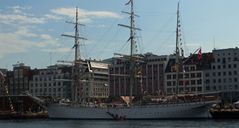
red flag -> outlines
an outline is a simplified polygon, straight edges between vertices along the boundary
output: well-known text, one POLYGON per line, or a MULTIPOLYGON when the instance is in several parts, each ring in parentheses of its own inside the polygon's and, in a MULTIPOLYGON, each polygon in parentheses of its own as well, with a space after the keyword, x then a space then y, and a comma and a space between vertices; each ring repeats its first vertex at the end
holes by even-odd
POLYGON ((202 60, 202 54, 201 49, 200 47, 198 54, 198 60, 202 60))

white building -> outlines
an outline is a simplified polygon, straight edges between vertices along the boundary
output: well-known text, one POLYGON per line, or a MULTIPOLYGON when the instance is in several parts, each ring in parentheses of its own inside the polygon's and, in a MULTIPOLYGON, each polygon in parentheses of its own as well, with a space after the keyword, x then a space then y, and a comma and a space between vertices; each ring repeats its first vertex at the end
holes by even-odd
POLYGON ((178 94, 192 93, 197 94, 202 94, 204 90, 203 87, 203 72, 201 68, 197 64, 192 61, 193 58, 187 59, 183 59, 187 61, 187 63, 186 61, 180 69, 179 68, 178 80, 177 79, 177 73, 175 67, 175 58, 173 58, 169 60, 167 68, 165 71, 165 87, 166 95, 172 95, 177 93, 177 89, 178 90, 178 94), (176 82, 178 81, 178 83, 176 82))
POLYGON ((209 92, 213 93, 214 92, 220 92, 223 99, 229 99, 234 98, 232 99, 238 100, 239 94, 239 50, 236 46, 236 48, 223 49, 213 50, 214 63, 213 61, 211 64, 211 69, 206 71, 205 74, 205 81, 206 91, 209 92))
POLYGON ((83 98, 89 100, 109 98, 109 68, 108 64, 104 63, 100 61, 91 60, 87 60, 84 62, 86 62, 85 66, 87 66, 86 71, 83 77, 85 77, 80 79, 86 79, 85 83, 84 81, 82 82, 84 86, 83 87, 83 98))
POLYGON ((71 98, 71 76, 72 68, 71 66, 63 65, 54 65, 49 67, 45 69, 37 69, 33 70, 33 74, 32 79, 30 82, 29 90, 32 95, 35 96, 51 96, 55 98, 71 98))

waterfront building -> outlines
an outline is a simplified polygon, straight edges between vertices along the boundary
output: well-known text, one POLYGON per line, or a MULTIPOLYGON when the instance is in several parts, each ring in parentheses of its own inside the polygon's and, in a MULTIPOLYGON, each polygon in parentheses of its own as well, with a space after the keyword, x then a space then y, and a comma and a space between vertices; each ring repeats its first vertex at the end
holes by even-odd
POLYGON ((79 67, 72 67, 71 78, 71 86, 68 87, 71 87, 71 100, 80 101, 83 103, 90 102, 92 102, 108 98, 109 96, 109 67, 107 63, 103 63, 102 61, 90 60, 80 60, 79 67), (76 74, 79 73, 78 75, 76 74))
POLYGON ((89 60, 85 60, 84 68, 86 69, 84 74, 80 79, 83 81, 81 82, 84 86, 83 87, 83 93, 82 98, 87 100, 88 101, 92 101, 100 99, 104 99, 109 97, 109 65, 106 63, 101 62, 103 61, 89 60))
POLYGON ((183 58, 181 63, 182 63, 181 67, 179 68, 178 79, 179 83, 177 85, 176 81, 177 77, 177 73, 175 69, 175 58, 172 57, 169 61, 169 62, 165 71, 165 84, 164 82, 165 87, 166 95, 170 95, 178 93, 181 94, 193 93, 194 94, 205 94, 205 79, 207 79, 205 74, 209 69, 210 71, 211 62, 213 61, 213 57, 212 53, 205 53, 200 55, 200 59, 198 54, 189 55, 191 56, 184 58, 183 58))
POLYGON ((239 49, 236 47, 237 48, 219 49, 214 49, 212 52, 214 59, 212 63, 211 62, 211 66, 210 70, 207 70, 205 74, 205 82, 206 92, 211 93, 219 94, 222 98, 222 99, 229 100, 238 100, 239 94, 239 49))
POLYGON ((63 98, 71 98, 71 78, 72 66, 66 65, 54 65, 50 66, 45 69, 34 69, 33 72, 33 76, 31 82, 30 80, 30 85, 29 89, 30 93, 34 96, 50 96, 56 98, 62 99, 63 98))
POLYGON ((25 66, 24 63, 17 63, 19 64, 14 64, 13 67, 13 71, 11 71, 7 72, 7 77, 9 80, 9 94, 12 95, 19 95, 24 93, 28 91, 29 89, 29 84, 31 77, 32 79, 32 74, 30 66, 25 66))
POLYGON ((144 55, 144 60, 146 64, 144 65, 143 66, 143 70, 142 68, 143 73, 143 77, 145 77, 144 81, 142 82, 143 84, 143 88, 145 94, 146 92, 146 95, 150 95, 155 96, 164 95, 165 93, 164 84, 165 78, 164 80, 165 71, 168 61, 170 58, 170 56, 166 55, 160 55, 162 56, 155 55, 151 53, 148 53, 144 55))
MULTIPOLYGON (((168 59, 169 56, 161 56, 155 55, 151 53, 146 53, 146 54, 142 56, 142 61, 138 66, 138 73, 137 71, 139 77, 137 78, 136 82, 138 82, 136 87, 133 87, 133 94, 134 96, 145 95, 151 95, 155 96, 164 94, 163 93, 164 87, 164 70, 165 70, 168 59)), ((127 96, 130 94, 129 89, 130 91, 129 82, 129 66, 130 64, 128 59, 121 57, 117 57, 119 58, 114 58, 106 60, 110 63, 111 63, 110 70, 110 96, 114 97, 117 96, 127 96)))

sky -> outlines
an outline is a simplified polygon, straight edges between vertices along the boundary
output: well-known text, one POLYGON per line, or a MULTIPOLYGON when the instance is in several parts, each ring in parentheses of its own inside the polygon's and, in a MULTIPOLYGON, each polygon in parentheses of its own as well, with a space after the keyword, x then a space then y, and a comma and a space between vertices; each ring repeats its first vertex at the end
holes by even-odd
MULTIPOLYGON (((125 5, 129 0, 0 0, 0 68, 12 69, 12 65, 18 63, 24 63, 32 68, 44 68, 49 65, 56 64, 58 60, 72 61, 74 57, 74 49, 72 49, 74 43, 73 39, 61 36, 61 34, 74 34, 74 26, 64 21, 74 21, 76 6, 79 11, 79 22, 86 25, 80 28, 80 35, 88 39, 81 42, 81 57, 87 59, 95 59, 100 60, 113 57, 115 53, 129 54, 130 45, 127 41, 129 37, 129 30, 118 26, 118 24, 129 24, 129 16, 120 12, 122 11, 129 11, 130 7, 125 5)), ((202 52, 210 52, 214 49, 233 48, 239 46, 239 12, 239 0, 180 0, 180 14, 181 34, 183 46, 186 55, 188 55, 200 47, 202 48, 202 52)), ((134 0, 135 6, 135 11, 139 17, 137 17, 135 22, 137 27, 143 29, 137 32, 137 45, 138 53, 145 53, 150 52, 157 55, 168 55, 174 53, 175 49, 176 22, 177 0, 134 0)))

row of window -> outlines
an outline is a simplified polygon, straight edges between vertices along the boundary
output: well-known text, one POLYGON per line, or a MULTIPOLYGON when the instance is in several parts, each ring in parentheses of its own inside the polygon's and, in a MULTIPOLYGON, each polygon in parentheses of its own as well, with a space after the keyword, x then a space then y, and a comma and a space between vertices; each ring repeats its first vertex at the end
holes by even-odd
POLYGON ((42 86, 46 87, 57 86, 62 86, 63 84, 63 82, 53 82, 49 83, 31 83, 31 87, 44 87, 42 86))
MULTIPOLYGON (((186 73, 182 74, 178 74, 180 75, 177 77, 182 78, 201 78, 202 77, 202 73, 186 73)), ((174 75, 167 75, 167 80, 176 79, 176 74, 172 74, 174 75)))
POLYGON ((238 78, 234 77, 236 78, 231 78, 225 79, 227 78, 219 79, 213 79, 211 82, 210 79, 206 79, 205 83, 207 84, 214 83, 214 84, 219 83, 223 83, 221 82, 226 83, 238 82, 238 78))
MULTIPOLYGON (((183 87, 179 88, 179 93, 182 92, 182 93, 189 92, 202 92, 202 87, 188 87, 182 88, 183 87)), ((170 94, 175 93, 176 88, 167 88, 167 93, 170 94)))
POLYGON ((206 91, 218 91, 223 89, 224 90, 238 90, 239 88, 237 84, 233 85, 235 86, 229 85, 231 86, 223 85, 225 86, 219 85, 215 86, 217 85, 210 86, 208 86, 210 85, 206 86, 206 91))
POLYGON ((214 65, 213 64, 212 69, 224 69, 228 68, 229 69, 233 68, 237 68, 237 64, 226 64, 228 65, 224 64, 222 65, 216 65, 218 66, 214 65))
MULTIPOLYGON (((180 80, 179 82, 179 86, 186 85, 184 86, 191 85, 201 85, 202 84, 202 80, 200 79, 198 80, 182 80, 184 81, 180 80)), ((168 81, 167 84, 167 86, 176 86, 176 81, 168 81)))
POLYGON ((51 81, 56 79, 69 78, 71 77, 65 75, 65 78, 64 75, 56 75, 56 76, 42 77, 34 77, 34 81, 51 81))
POLYGON ((47 92, 51 93, 52 92, 59 92, 57 93, 61 92, 65 92, 65 89, 61 88, 42 88, 38 89, 31 89, 31 92, 35 93, 34 92, 36 93, 41 92, 47 92))
MULTIPOLYGON (((212 74, 213 77, 220 76, 226 76, 229 75, 227 76, 236 75, 238 74, 237 71, 227 71, 229 72, 224 71, 222 72, 216 72, 218 73, 214 72, 212 74)), ((210 77, 210 74, 208 73, 205 74, 206 77, 210 77)))

